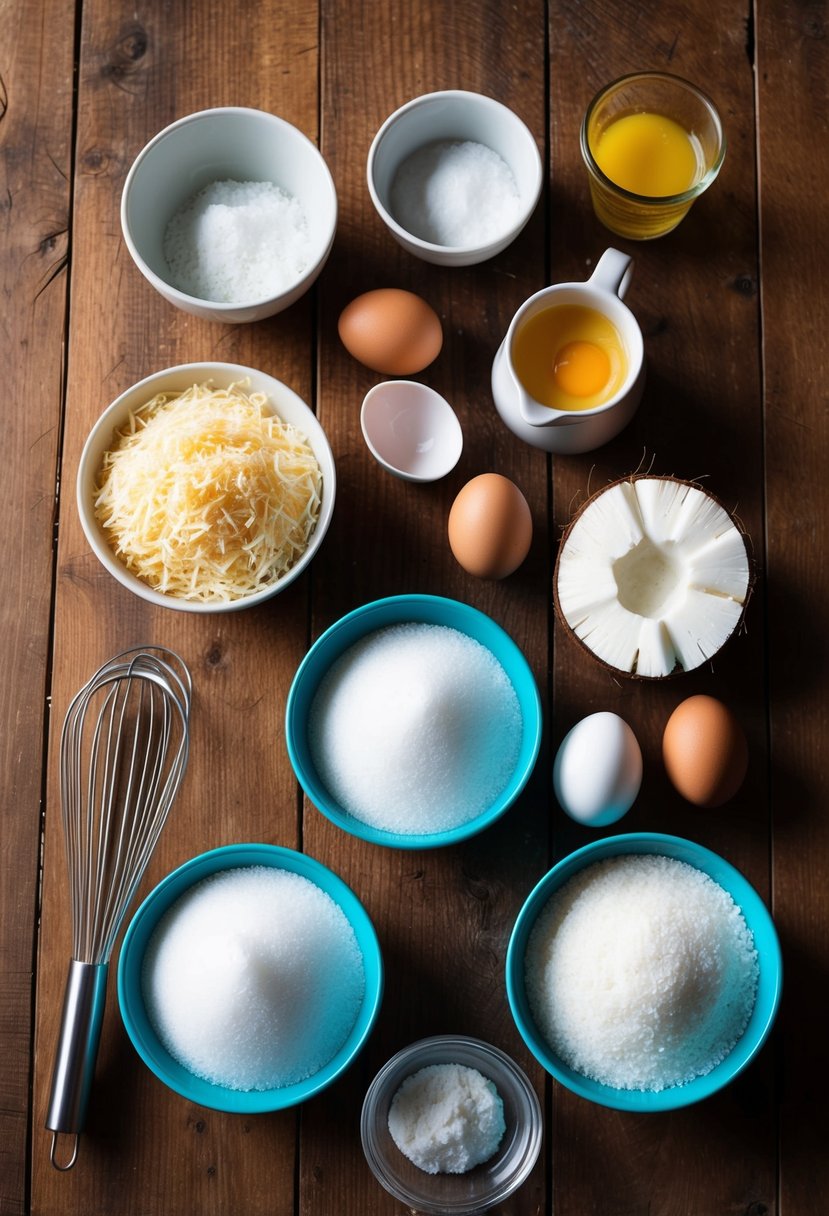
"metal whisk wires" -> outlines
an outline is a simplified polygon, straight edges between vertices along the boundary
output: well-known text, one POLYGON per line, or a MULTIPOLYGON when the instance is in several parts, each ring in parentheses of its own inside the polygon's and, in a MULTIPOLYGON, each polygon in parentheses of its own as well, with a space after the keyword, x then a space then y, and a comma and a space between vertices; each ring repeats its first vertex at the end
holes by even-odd
POLYGON ((189 754, 189 721, 192 687, 189 671, 177 655, 158 646, 124 651, 99 669, 76 695, 67 712, 62 733, 60 764, 61 796, 71 899, 73 948, 46 1127, 53 1131, 51 1159, 56 1168, 67 1169, 74 1164, 94 1069, 104 1005, 108 964, 119 929, 148 863, 184 774, 189 754), (55 1145, 61 1132, 75 1136, 71 1159, 58 1165, 55 1145))
POLYGON ((61 783, 63 816, 72 905, 73 957, 80 961, 96 963, 109 960, 122 917, 133 896, 152 853, 181 780, 188 756, 189 675, 184 668, 185 681, 157 652, 139 651, 117 657, 99 670, 74 698, 65 718, 61 747, 61 783))

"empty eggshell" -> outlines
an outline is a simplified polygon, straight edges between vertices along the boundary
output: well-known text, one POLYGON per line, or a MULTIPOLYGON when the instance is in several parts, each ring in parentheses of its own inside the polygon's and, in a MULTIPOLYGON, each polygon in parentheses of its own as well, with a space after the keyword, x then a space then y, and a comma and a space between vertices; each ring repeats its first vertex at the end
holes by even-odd
POLYGON ((383 288, 367 292, 352 300, 341 313, 338 324, 339 337, 351 355, 366 366, 380 373, 395 376, 406 376, 419 372, 432 363, 440 352, 443 340, 441 322, 436 312, 420 297, 411 292, 395 288, 383 288))
POLYGON ((448 536, 451 549, 457 561, 469 573, 477 577, 500 579, 512 574, 526 558, 532 539, 532 515, 526 499, 515 483, 500 474, 486 473, 471 479, 456 496, 450 511, 448 522, 448 536))
POLYGON ((663 759, 668 776, 679 793, 690 802, 701 807, 710 808, 720 806, 734 796, 744 780, 748 764, 748 749, 745 735, 733 712, 716 698, 701 694, 690 697, 678 705, 669 718, 663 736, 663 759))
POLYGON ((620 819, 630 808, 638 795, 642 780, 643 766, 641 750, 632 729, 620 716, 609 711, 601 711, 588 716, 577 723, 563 739, 556 756, 553 771, 554 790, 560 806, 573 820, 589 826, 603 827, 620 819))

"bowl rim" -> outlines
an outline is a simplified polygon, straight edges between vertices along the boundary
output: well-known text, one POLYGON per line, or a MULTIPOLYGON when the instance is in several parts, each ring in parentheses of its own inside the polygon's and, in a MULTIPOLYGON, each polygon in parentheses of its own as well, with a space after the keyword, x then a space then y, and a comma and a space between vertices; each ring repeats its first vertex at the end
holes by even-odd
MULTIPOLYGON (((398 1085, 411 1073, 430 1064, 436 1051, 445 1048, 449 1053, 455 1047, 480 1058, 480 1063, 470 1064, 486 1075, 486 1061, 494 1059, 509 1076, 517 1091, 522 1094, 530 1111, 526 1149, 518 1168, 508 1182, 504 1182, 483 1206, 480 1199, 464 1201, 452 1206, 451 1211, 471 1216, 507 1199, 526 1181, 536 1164, 544 1139, 544 1119, 542 1107, 535 1088, 523 1068, 501 1048, 477 1037, 460 1034, 438 1034, 417 1040, 398 1050, 378 1070, 365 1093, 360 1116, 360 1135, 364 1155, 374 1177, 390 1194, 403 1203, 411 1204, 416 1200, 386 1167, 381 1155, 376 1151, 372 1123, 376 1106, 393 1080, 398 1085)), ((424 1205, 424 1196, 417 1196, 417 1210, 440 1213, 448 1210, 445 1205, 424 1205)))
POLYGON ((362 434, 369 451, 381 467, 405 480, 417 483, 432 483, 448 475, 457 464, 463 451, 463 431, 455 410, 445 397, 432 387, 415 380, 400 378, 380 382, 371 387, 364 396, 360 413, 360 421, 362 434), (382 454, 370 432, 368 416, 372 402, 384 392, 388 393, 393 397, 403 390, 400 386, 405 386, 405 390, 431 400, 446 418, 447 431, 451 437, 449 442, 454 444, 456 449, 450 452, 451 464, 445 460, 439 472, 430 475, 418 474, 407 468, 394 464, 382 454))
POLYGON ((298 578, 309 564, 322 544, 331 522, 336 496, 336 469, 332 449, 320 422, 308 404, 289 386, 268 373, 245 365, 218 361, 201 361, 174 365, 149 374, 126 388, 105 408, 91 427, 83 446, 76 475, 76 502, 82 528, 88 544, 103 567, 125 588, 149 603, 172 610, 200 614, 213 614, 237 611, 255 606, 275 596, 298 578), (263 391, 272 399, 273 412, 281 418, 278 399, 290 399, 304 420, 299 425, 321 468, 323 483, 319 517, 305 550, 291 568, 272 585, 241 598, 229 601, 190 601, 168 595, 151 587, 127 570, 102 535, 85 484, 97 471, 91 467, 100 440, 128 411, 127 401, 135 395, 166 391, 160 386, 168 378, 192 376, 195 384, 217 374, 231 382, 250 378, 268 386, 251 390, 263 391))
POLYGON ((528 125, 512 108, 488 95, 470 90, 450 89, 434 91, 416 96, 389 114, 375 134, 369 149, 366 170, 367 184, 370 196, 379 216, 396 237, 427 253, 435 255, 471 255, 491 248, 493 257, 517 238, 536 208, 543 184, 543 165, 536 141, 528 125), (483 109, 496 110, 507 115, 525 140, 534 161, 533 172, 533 188, 524 199, 519 218, 501 237, 482 243, 471 243, 459 245, 446 245, 428 241, 415 235, 398 223, 381 199, 375 184, 374 166, 380 146, 388 131, 409 113, 420 107, 450 98, 461 100, 466 104, 479 106, 483 109))
MULTIPOLYGON (((330 625, 314 642, 299 665, 290 686, 285 710, 285 740, 292 768, 306 795, 315 807, 333 823, 350 834, 374 844, 408 850, 444 847, 458 843, 487 829, 513 805, 529 781, 540 751, 543 722, 541 699, 532 669, 517 643, 493 618, 463 601, 421 593, 409 593, 380 598, 358 606, 330 625), (529 722, 522 706, 522 752, 528 737, 530 741, 526 762, 518 765, 504 791, 486 811, 465 823, 444 832, 408 834, 396 833, 365 824, 335 804, 312 767, 306 765, 296 743, 299 738, 306 752, 305 727, 297 705, 310 679, 314 681, 308 696, 309 704, 330 664, 359 638, 389 625, 408 621, 448 625, 463 632, 460 622, 474 622, 495 638, 509 655, 514 671, 519 673, 531 716, 529 722), (313 669, 319 664, 321 654, 326 657, 325 671, 316 678, 313 669), (341 634, 347 634, 348 641, 343 645, 336 645, 341 634)), ((496 655, 518 696, 522 699, 505 663, 496 655)))
POLYGON ((333 176, 317 144, 296 126, 280 116, 255 107, 241 106, 218 106, 204 109, 179 117, 160 130, 142 147, 131 164, 124 182, 120 203, 120 221, 123 239, 135 264, 147 280, 160 294, 186 311, 194 306, 215 313, 218 320, 241 311, 263 308, 291 294, 297 299, 310 287, 327 259, 333 245, 338 221, 338 200, 333 176), (297 280, 276 294, 252 299, 227 302, 215 301, 187 293, 159 275, 150 267, 139 250, 132 235, 128 214, 130 192, 143 163, 160 142, 179 129, 197 122, 211 119, 221 115, 249 116, 265 120, 314 152, 319 161, 331 208, 330 231, 324 237, 322 252, 297 280))
POLYGON ((351 1066, 372 1033, 382 1002, 384 986, 384 966, 377 932, 361 901, 339 875, 309 855, 283 846, 251 842, 221 846, 192 857, 167 874, 143 900, 131 918, 122 943, 117 970, 118 1003, 123 1023, 134 1048, 152 1073, 179 1096, 205 1107, 229 1113, 266 1113, 298 1105, 330 1086, 351 1066), (147 1016, 141 991, 141 970, 148 941, 162 917, 184 893, 200 881, 224 870, 261 865, 296 873, 308 879, 337 903, 354 931, 363 957, 366 982, 364 996, 354 1026, 338 1052, 324 1067, 301 1082, 268 1090, 235 1090, 203 1080, 177 1063, 160 1041, 147 1016))
POLYGON ((623 1111, 658 1112, 686 1107, 713 1095, 739 1075, 760 1052, 773 1027, 781 999, 783 963, 778 936, 771 916, 761 897, 739 870, 719 854, 689 839, 662 833, 642 831, 605 837, 578 848, 558 861, 534 886, 519 910, 508 944, 505 969, 508 1004, 518 1031, 537 1062, 561 1084, 579 1096, 600 1105, 623 1111), (755 1002, 745 1031, 726 1057, 708 1073, 682 1085, 655 1091, 618 1089, 596 1082, 570 1068, 555 1055, 536 1026, 529 1007, 524 984, 524 961, 530 931, 541 911, 556 890, 578 872, 593 863, 611 857, 633 854, 656 854, 687 862, 722 886, 737 904, 757 946, 758 932, 763 936, 763 951, 758 950, 759 975, 755 1002))

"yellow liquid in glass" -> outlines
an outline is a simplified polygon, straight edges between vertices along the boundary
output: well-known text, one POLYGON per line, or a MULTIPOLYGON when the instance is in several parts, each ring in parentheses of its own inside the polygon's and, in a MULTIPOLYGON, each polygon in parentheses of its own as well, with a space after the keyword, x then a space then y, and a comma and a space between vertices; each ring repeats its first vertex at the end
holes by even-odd
POLYGON ((539 403, 560 410, 587 410, 610 400, 621 388, 627 373, 627 362, 621 337, 610 320, 594 309, 580 305, 553 305, 535 314, 518 328, 513 339, 511 354, 514 369, 526 391, 539 403))
POLYGON ((598 166, 610 180, 624 189, 644 197, 662 198, 683 193, 693 186, 699 175, 702 161, 696 141, 679 123, 661 114, 635 113, 623 116, 613 122, 600 134, 591 150, 598 166))

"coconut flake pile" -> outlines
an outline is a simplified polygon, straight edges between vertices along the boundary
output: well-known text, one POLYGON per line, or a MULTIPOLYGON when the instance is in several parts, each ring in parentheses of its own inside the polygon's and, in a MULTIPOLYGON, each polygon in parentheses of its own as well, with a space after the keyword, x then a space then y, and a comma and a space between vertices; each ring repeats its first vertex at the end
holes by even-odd
POLYGON ((428 1173, 464 1173, 491 1158, 497 1150, 505 1132, 503 1102, 493 1082, 471 1067, 454 1063, 429 1065, 405 1079, 393 1097, 388 1116, 389 1132, 400 1151, 420 1169, 428 1173))
POLYGON ((225 870, 199 883, 181 897, 159 922, 146 951, 142 979, 143 995, 150 1021, 167 1050, 184 1068, 204 1080, 236 1090, 266 1090, 300 1082, 324 1068, 342 1046, 356 1021, 365 989, 363 958, 354 932, 342 909, 323 891, 303 876, 262 865, 225 870))
POLYGON ((502 666, 487 648, 459 631, 443 626, 411 622, 380 629, 360 640, 335 662, 320 684, 309 713, 308 736, 311 755, 321 781, 340 806, 361 821, 382 830, 409 835, 450 830, 482 814, 505 789, 517 763, 522 735, 522 717, 517 695, 502 666))
POLYGON ((611 485, 588 502, 563 540, 557 568, 556 591, 558 606, 567 624, 598 658, 617 669, 649 678, 698 667, 720 649, 739 623, 750 586, 750 565, 744 537, 724 508, 708 494, 694 486, 670 478, 640 477, 611 485))
POLYGON ((745 1029, 754 1006, 759 970, 753 939, 740 910, 725 890, 692 865, 662 856, 635 855, 608 859, 590 866, 566 883, 548 902, 530 934, 525 962, 526 993, 537 1025, 555 1053, 572 1069, 616 1089, 659 1091, 707 1074, 728 1055, 745 1029))
POLYGON ((455 247, 481 245, 500 238, 514 225, 520 212, 520 195, 512 172, 504 160, 491 148, 473 141, 439 141, 420 148, 405 160, 397 171, 390 190, 391 211, 398 223, 412 235, 434 244, 455 247))
POLYGON ((240 182, 229 180, 212 182, 186 202, 170 219, 162 245, 172 285, 192 296, 216 303, 252 303, 276 296, 297 282, 310 264, 310 235, 306 215, 298 200, 271 182, 240 182))

